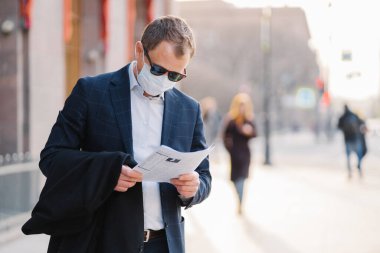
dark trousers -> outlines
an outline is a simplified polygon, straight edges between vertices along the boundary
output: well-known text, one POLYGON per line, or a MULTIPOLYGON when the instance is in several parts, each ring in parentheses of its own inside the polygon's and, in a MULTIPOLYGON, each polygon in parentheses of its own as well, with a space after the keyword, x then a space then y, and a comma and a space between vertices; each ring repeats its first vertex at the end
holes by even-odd
POLYGON ((162 237, 154 238, 155 239, 150 239, 148 242, 144 243, 144 248, 143 252, 146 253, 169 253, 169 252, 166 235, 162 237))
POLYGON ((351 173, 350 154, 352 153, 356 153, 358 162, 357 165, 359 172, 361 172, 361 166, 363 155, 363 145, 360 139, 358 138, 351 140, 346 140, 345 143, 346 150, 347 164, 348 172, 351 173))

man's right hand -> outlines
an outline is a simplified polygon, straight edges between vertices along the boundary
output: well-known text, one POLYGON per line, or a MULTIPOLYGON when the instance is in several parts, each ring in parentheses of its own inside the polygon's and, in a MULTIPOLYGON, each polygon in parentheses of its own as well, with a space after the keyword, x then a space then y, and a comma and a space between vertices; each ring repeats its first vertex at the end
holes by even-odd
POLYGON ((123 165, 121 169, 120 177, 119 178, 116 186, 114 189, 115 191, 122 192, 126 192, 129 188, 133 187, 136 183, 137 182, 141 182, 142 180, 142 175, 140 172, 136 171, 125 165, 123 165))

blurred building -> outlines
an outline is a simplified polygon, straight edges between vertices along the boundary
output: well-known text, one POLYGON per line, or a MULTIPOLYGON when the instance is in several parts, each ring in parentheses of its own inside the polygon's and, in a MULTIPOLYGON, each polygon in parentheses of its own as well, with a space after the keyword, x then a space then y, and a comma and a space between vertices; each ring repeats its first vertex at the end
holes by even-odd
POLYGON ((41 181, 37 161, 59 111, 62 107, 65 99, 80 76, 97 74, 118 69, 134 58, 134 43, 139 38, 145 25, 155 17, 171 13, 172 0, 59 0, 55 1, 33 0, 2 0, 0 11, 0 205, 0 244, 19 233, 19 225, 25 222, 38 197, 41 181))
POLYGON ((199 99, 205 96, 211 95, 217 98, 221 111, 226 112, 229 103, 233 95, 241 89, 248 90, 252 95, 258 120, 262 119, 264 91, 268 90, 270 99, 270 114, 273 121, 272 126, 276 129, 288 129, 302 127, 312 127, 316 120, 316 107, 318 95, 315 85, 315 81, 319 71, 314 53, 309 47, 310 35, 305 14, 301 8, 271 8, 269 33, 269 54, 263 54, 263 37, 268 36, 263 34, 263 8, 237 8, 231 4, 218 0, 210 0, 208 1, 186 1, 178 4, 178 13, 187 20, 194 30, 197 41, 197 52, 188 70, 188 77, 183 82, 182 89, 199 99), (264 80, 264 60, 268 61, 268 80, 264 80))

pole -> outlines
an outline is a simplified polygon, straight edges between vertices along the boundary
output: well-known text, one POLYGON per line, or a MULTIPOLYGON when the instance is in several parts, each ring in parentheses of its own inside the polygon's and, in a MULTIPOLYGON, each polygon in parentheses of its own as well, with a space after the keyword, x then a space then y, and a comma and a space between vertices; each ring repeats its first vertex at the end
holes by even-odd
POLYGON ((271 46, 271 8, 267 7, 262 9, 261 24, 260 23, 261 32, 261 48, 263 55, 263 91, 263 103, 264 137, 264 144, 265 156, 264 165, 271 165, 271 150, 270 146, 271 126, 270 112, 271 96, 271 89, 270 74, 271 70, 270 66, 271 46))

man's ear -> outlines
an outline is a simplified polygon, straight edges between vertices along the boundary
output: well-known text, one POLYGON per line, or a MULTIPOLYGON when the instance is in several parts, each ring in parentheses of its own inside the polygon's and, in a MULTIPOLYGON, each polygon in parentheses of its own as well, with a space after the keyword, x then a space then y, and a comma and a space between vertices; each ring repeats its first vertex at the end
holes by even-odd
POLYGON ((144 52, 142 43, 140 42, 142 41, 137 41, 135 45, 135 58, 136 60, 140 60, 142 57, 144 52))
POLYGON ((140 72, 144 65, 144 59, 143 55, 144 53, 143 46, 141 42, 142 41, 137 41, 135 45, 135 59, 137 63, 137 70, 138 74, 140 72))

